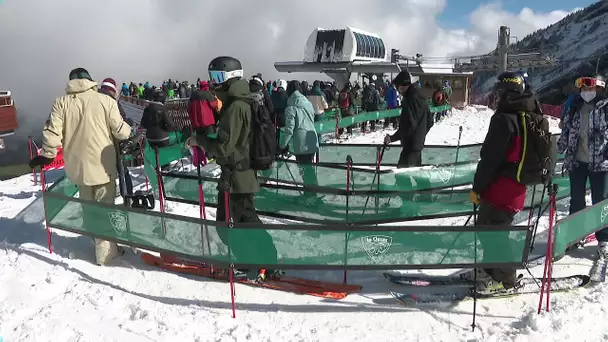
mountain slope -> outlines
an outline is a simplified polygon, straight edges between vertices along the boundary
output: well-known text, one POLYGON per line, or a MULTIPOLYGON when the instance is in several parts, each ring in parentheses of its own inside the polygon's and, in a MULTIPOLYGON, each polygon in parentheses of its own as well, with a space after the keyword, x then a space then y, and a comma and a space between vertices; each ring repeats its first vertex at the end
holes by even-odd
MULTIPOLYGON (((569 15, 560 21, 544 29, 539 30, 529 35, 509 48, 510 54, 538 51, 557 58, 557 62, 553 67, 539 68, 526 68, 531 80, 531 84, 538 93, 544 103, 558 104, 562 102, 574 81, 578 77, 594 74, 599 58, 599 73, 605 75, 608 71, 608 58, 601 57, 608 51, 608 21, 608 1, 601 1, 569 15)), ((491 89, 496 73, 492 71, 477 73, 473 88, 477 94, 487 93, 491 89)))

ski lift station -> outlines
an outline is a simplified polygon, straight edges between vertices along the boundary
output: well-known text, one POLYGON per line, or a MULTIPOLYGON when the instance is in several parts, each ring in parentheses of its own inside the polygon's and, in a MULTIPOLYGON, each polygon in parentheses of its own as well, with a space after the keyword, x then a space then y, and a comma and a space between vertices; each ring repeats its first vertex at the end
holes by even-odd
MULTIPOLYGON (((377 34, 350 27, 340 29, 327 29, 317 28, 312 31, 306 43, 304 51, 304 57, 302 61, 275 62, 276 71, 291 73, 297 72, 314 73, 323 73, 337 82, 340 88, 351 79, 352 74, 359 74, 377 83, 378 87, 384 80, 386 74, 395 74, 408 69, 413 76, 413 80, 420 80, 424 88, 428 86, 431 93, 437 83, 441 84, 446 80, 451 82, 453 90, 453 99, 458 103, 467 104, 469 96, 472 73, 453 73, 453 64, 445 64, 439 67, 441 72, 427 68, 419 59, 412 57, 411 59, 393 55, 395 51, 387 47, 383 39, 377 34)), ((426 96, 426 89, 422 89, 426 96)))

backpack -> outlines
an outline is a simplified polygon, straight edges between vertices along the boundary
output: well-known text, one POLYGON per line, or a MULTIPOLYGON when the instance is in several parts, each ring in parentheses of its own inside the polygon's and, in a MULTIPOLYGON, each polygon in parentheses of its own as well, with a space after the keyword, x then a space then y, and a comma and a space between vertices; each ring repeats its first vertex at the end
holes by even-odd
POLYGON ((435 91, 435 93, 433 95, 433 102, 435 106, 443 105, 444 98, 443 93, 442 91, 435 91))
POLYGON ((257 101, 253 101, 251 105, 252 115, 252 138, 250 148, 250 165, 253 170, 261 171, 270 169, 276 157, 276 145, 277 147, 276 130, 271 116, 265 105, 261 104, 257 101))
POLYGON ((516 180, 521 184, 528 185, 545 184, 550 181, 555 167, 556 157, 556 149, 552 142, 548 119, 541 115, 526 113, 520 113, 520 121, 522 125, 523 150, 521 160, 518 165, 516 180))
POLYGON ((349 97, 349 93, 345 91, 344 92, 340 92, 338 98, 338 104, 340 109, 346 109, 350 107, 349 97))
POLYGON ((375 91, 369 90, 368 90, 365 97, 365 103, 369 106, 373 106, 375 103, 375 91))

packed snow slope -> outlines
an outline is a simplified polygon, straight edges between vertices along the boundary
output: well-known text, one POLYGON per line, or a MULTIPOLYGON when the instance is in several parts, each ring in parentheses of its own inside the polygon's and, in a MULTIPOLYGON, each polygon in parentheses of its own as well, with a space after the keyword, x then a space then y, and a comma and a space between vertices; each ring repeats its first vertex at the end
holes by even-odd
MULTIPOLYGON (((529 295, 506 299, 480 301, 478 307, 478 330, 470 332, 472 301, 450 306, 407 307, 396 303, 388 292, 390 288, 379 271, 349 272, 349 281, 363 286, 363 292, 338 301, 236 285, 237 319, 231 318, 229 284, 191 276, 168 273, 145 265, 129 252, 110 266, 100 267, 93 264, 93 241, 89 238, 54 230, 53 239, 56 254, 49 254, 46 245, 40 187, 33 184, 31 174, 0 183, 0 338, 7 342, 21 341, 355 341, 604 341, 608 339, 606 300, 608 285, 603 285, 552 295, 552 312, 536 315, 538 296, 529 295)), ((454 110, 452 116, 434 127, 426 142, 434 144, 456 144, 459 126, 463 126, 462 143, 482 142, 492 113, 483 107, 469 107, 463 111, 454 110)), ((595 250, 595 246, 586 246, 555 264, 555 276, 588 273, 595 250)), ((310 272, 296 272, 296 274, 334 281, 341 280, 341 272, 310 272)), ((379 142, 387 131, 353 137, 352 142, 379 142)), ((171 210, 198 216, 198 208, 173 204, 171 210)), ((465 219, 447 219, 434 221, 448 225, 463 224, 465 219)), ((567 210, 567 201, 558 205, 562 217, 567 210)), ((542 275, 542 266, 531 269, 536 276, 542 275)), ((526 220, 527 212, 517 216, 520 223, 526 220)), ((547 226, 545 217, 540 224, 544 230, 547 226)))

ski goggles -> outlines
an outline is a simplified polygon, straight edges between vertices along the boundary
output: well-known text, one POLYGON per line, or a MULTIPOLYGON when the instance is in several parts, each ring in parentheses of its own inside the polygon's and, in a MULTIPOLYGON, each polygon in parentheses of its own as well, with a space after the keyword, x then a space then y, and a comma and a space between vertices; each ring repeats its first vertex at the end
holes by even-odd
POLYGON ((592 77, 581 77, 576 80, 575 83, 576 88, 589 87, 605 87, 605 82, 592 77))
POLYGON ((229 79, 237 77, 243 77, 243 70, 225 71, 219 71, 209 70, 209 77, 211 81, 219 85, 223 83, 229 79))

